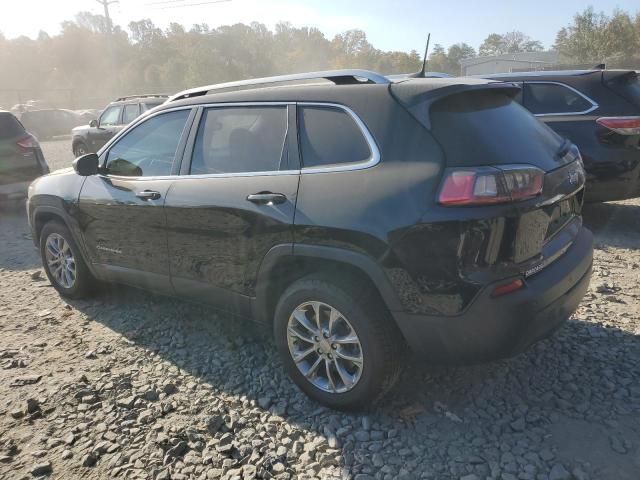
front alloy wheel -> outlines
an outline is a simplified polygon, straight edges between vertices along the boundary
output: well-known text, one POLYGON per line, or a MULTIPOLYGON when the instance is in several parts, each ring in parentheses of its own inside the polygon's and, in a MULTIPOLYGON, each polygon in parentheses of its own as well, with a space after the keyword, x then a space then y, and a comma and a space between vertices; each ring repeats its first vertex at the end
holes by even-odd
POLYGON ((294 310, 289 319, 287 333, 289 351, 299 371, 317 388, 327 393, 344 393, 355 387, 361 377, 364 366, 362 348, 358 336, 346 317, 333 307, 323 302, 313 301, 301 304, 294 310))
POLYGON ((72 251, 67 241, 60 234, 53 232, 46 238, 45 249, 45 253, 48 269, 55 281, 62 287, 66 289, 70 289, 74 286, 76 279, 76 262, 72 251))

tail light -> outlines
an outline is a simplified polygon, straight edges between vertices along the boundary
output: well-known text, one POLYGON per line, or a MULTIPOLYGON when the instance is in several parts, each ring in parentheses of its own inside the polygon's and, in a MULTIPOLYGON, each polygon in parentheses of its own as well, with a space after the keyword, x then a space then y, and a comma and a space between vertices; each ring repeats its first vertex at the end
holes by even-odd
POLYGON ((494 288, 491 294, 492 297, 496 297, 505 295, 520 289, 524 287, 524 283, 522 279, 515 279, 509 282, 499 285, 494 288))
POLYGON ((600 125, 605 127, 621 135, 640 135, 640 117, 636 116, 625 116, 621 117, 602 117, 597 119, 596 122, 600 125))
POLYGON ((18 146, 24 149, 29 149, 36 148, 39 146, 38 142, 35 137, 31 136, 33 135, 28 134, 28 135, 21 139, 16 142, 18 146))
POLYGON ((537 196, 541 193, 544 179, 544 171, 531 165, 505 165, 507 166, 484 167, 453 169, 446 170, 438 198, 439 203, 446 206, 454 206, 465 205, 469 206, 505 203, 523 200, 537 196))

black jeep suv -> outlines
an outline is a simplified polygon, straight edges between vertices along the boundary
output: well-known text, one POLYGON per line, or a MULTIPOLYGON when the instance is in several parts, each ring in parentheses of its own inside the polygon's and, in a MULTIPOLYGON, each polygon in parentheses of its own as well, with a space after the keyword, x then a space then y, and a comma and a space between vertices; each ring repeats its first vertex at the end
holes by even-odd
POLYGON ((123 129, 141 114, 159 105, 165 101, 168 96, 159 94, 147 94, 122 97, 109 104, 103 111, 98 119, 93 120, 87 125, 75 127, 71 130, 72 138, 72 150, 75 157, 91 152, 96 152, 117 133, 123 129))
POLYGON ((392 386, 405 355, 410 349, 433 361, 469 362, 513 355, 554 331, 574 310, 588 287, 592 261, 592 237, 581 221, 584 173, 578 150, 536 119, 512 99, 520 89, 510 84, 473 79, 408 79, 395 82, 372 72, 356 70, 293 75, 205 87, 179 93, 129 126, 99 152, 75 159, 74 168, 43 177, 30 186, 29 221, 49 279, 60 293, 71 298, 85 295, 96 280, 113 281, 214 304, 230 313, 270 325, 286 369, 305 393, 334 408, 352 408, 372 402, 392 386), (256 88, 282 81, 299 81, 320 77, 334 82, 256 88))
POLYGON ((516 98, 519 102, 560 135, 571 140, 580 148, 587 175, 585 202, 621 200, 640 196, 640 83, 637 72, 628 70, 580 70, 576 71, 550 71, 497 74, 484 76, 489 79, 517 82, 522 87, 522 94, 516 98))

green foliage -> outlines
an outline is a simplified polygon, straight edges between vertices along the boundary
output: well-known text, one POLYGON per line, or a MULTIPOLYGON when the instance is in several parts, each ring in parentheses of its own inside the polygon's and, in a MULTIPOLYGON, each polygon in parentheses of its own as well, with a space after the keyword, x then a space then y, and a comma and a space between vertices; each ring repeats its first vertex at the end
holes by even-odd
POLYGON ((480 56, 507 54, 514 53, 543 51, 543 45, 538 40, 533 40, 528 36, 521 32, 517 31, 512 31, 502 35, 494 33, 490 34, 484 41, 479 48, 479 52, 480 56))
POLYGON ((475 49, 466 43, 460 43, 450 46, 447 52, 441 44, 435 44, 432 51, 429 56, 427 70, 446 73, 453 75, 460 75, 461 68, 459 63, 462 59, 476 57, 475 49))
POLYGON ((117 95, 150 92, 174 93, 178 90, 199 85, 256 77, 333 68, 364 68, 389 73, 405 73, 419 71, 422 59, 417 52, 382 51, 373 47, 362 30, 349 30, 329 39, 318 29, 306 27, 297 28, 288 23, 279 23, 272 32, 262 23, 238 24, 211 28, 205 23, 188 28, 173 22, 165 31, 148 19, 130 22, 126 31, 116 25, 109 35, 105 17, 81 11, 73 21, 63 22, 60 34, 51 37, 43 33, 34 40, 24 37, 8 40, 0 35, 0 104, 7 107, 30 98, 42 98, 57 106, 76 107, 100 107, 117 95))
POLYGON ((616 9, 610 17, 601 12, 596 12, 590 7, 575 15, 572 24, 561 29, 557 34, 555 48, 571 62, 582 63, 605 63, 610 67, 620 67, 637 68, 640 63, 640 13, 636 14, 634 19, 626 12, 616 9))

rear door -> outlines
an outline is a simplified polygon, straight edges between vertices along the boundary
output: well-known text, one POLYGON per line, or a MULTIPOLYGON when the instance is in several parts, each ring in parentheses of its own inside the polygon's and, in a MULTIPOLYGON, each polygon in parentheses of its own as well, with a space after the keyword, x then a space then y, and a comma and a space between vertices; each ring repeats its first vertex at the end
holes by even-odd
POLYGON ((299 173, 294 106, 285 104, 237 104, 206 107, 200 110, 198 128, 192 128, 192 140, 186 152, 182 170, 167 195, 165 204, 172 283, 177 293, 218 304, 235 314, 249 315, 249 299, 254 296, 255 279, 260 262, 273 246, 293 243, 292 228, 297 197, 299 173))
POLYGON ((523 87, 523 105, 540 120, 556 131, 560 135, 579 145, 584 141, 586 136, 591 137, 596 116, 595 111, 598 107, 597 103, 581 91, 563 83, 547 81, 526 81, 523 87))
POLYGON ((102 155, 104 161, 103 174, 87 177, 80 192, 78 219, 90 259, 100 273, 108 279, 165 292, 172 292, 169 276, 167 245, 166 220, 163 208, 167 194, 178 168, 177 159, 181 158, 190 124, 193 118, 191 108, 157 113, 136 125, 113 144, 102 155))

